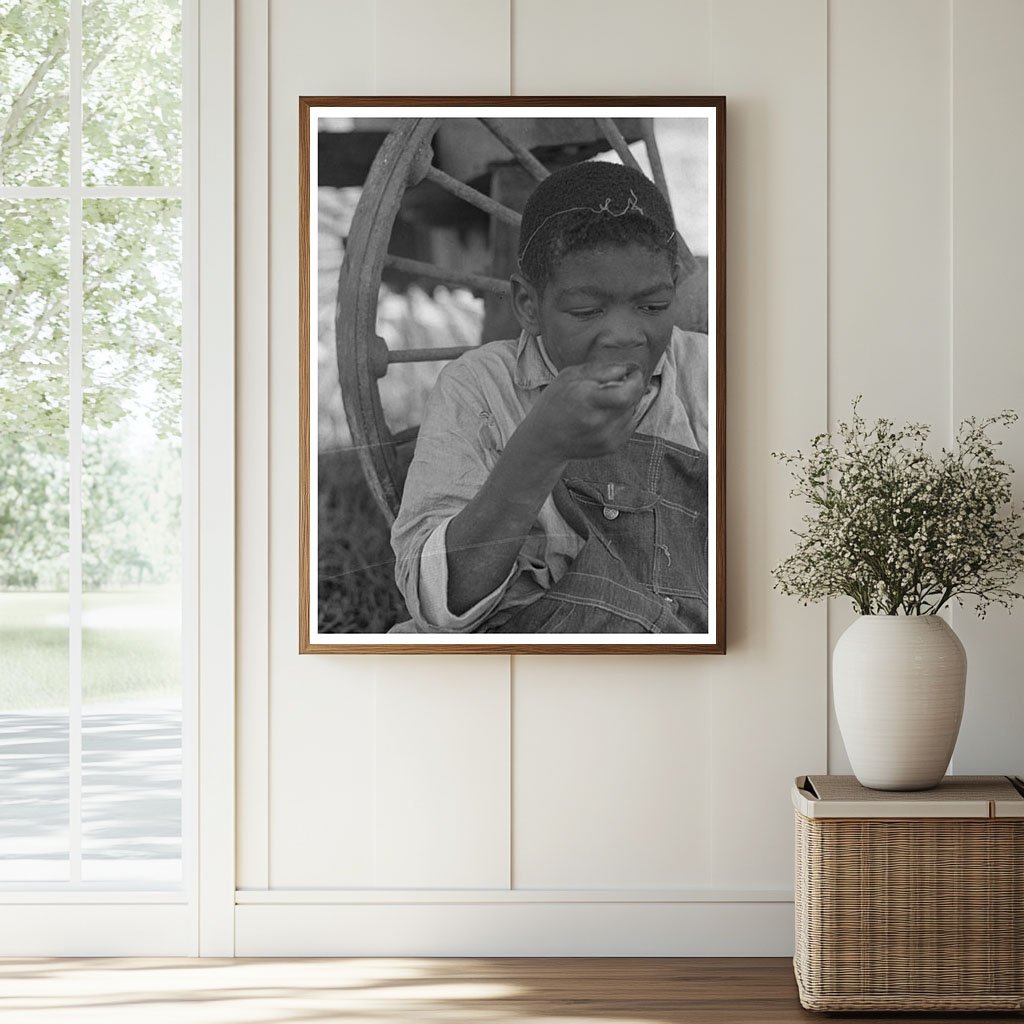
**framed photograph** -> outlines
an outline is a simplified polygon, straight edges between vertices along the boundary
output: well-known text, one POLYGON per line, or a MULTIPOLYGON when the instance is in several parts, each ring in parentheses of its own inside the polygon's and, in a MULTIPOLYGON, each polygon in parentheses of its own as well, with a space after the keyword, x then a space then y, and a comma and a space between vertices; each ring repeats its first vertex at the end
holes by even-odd
POLYGON ((300 236, 300 653, 725 653, 725 101, 723 97, 302 97, 299 104, 300 236))

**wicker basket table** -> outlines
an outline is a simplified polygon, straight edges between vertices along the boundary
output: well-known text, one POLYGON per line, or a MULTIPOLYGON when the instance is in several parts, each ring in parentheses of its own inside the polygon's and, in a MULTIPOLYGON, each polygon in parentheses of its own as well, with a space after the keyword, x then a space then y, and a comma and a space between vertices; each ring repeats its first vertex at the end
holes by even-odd
POLYGON ((1006 777, 947 776, 936 789, 920 792, 884 792, 862 788, 852 776, 798 777, 792 793, 796 815, 795 944, 794 968, 802 1007, 818 1011, 1024 1010, 1024 782, 1006 777))

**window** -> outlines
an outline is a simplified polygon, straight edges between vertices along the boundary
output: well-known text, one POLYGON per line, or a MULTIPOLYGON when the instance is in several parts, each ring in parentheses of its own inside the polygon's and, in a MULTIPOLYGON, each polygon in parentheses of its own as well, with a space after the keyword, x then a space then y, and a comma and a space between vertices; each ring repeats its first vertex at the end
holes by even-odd
POLYGON ((184 97, 183 21, 191 6, 178 0, 0 0, 0 656, 0 887, 181 889, 191 821, 188 747, 194 631, 187 609, 195 578, 190 512, 194 488, 193 425, 182 412, 190 381, 193 341, 186 312, 194 302, 188 276, 195 249, 184 97))

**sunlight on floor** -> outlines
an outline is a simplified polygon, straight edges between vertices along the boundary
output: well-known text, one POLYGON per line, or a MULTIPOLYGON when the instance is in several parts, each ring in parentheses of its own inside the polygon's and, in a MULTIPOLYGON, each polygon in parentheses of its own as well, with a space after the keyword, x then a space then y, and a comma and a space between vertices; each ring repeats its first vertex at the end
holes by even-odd
MULTIPOLYGON (((406 1022, 461 1022, 465 1024, 658 1024, 654 1017, 575 1015, 569 1005, 564 1011, 533 1013, 518 1002, 539 995, 525 987, 486 977, 492 971, 473 961, 404 959, 273 959, 269 960, 113 958, 14 958, 0 960, 0 1017, 4 1024, 275 1024, 279 1022, 341 1021, 371 1024, 406 1022)), ((550 994, 540 1001, 550 1004, 550 994)))
POLYGON ((337 1021, 382 1024, 393 1022, 434 1022, 544 1024, 659 1024, 655 1017, 573 1015, 571 1007, 551 1013, 550 994, 496 980, 474 980, 471 975, 489 972, 460 959, 392 959, 354 958, 265 959, 113 957, 55 959, 30 957, 0 959, 0 1017, 4 1024, 186 1024, 264 1024, 337 1021), (538 1000, 549 1005, 537 1015, 523 1003, 538 1000))

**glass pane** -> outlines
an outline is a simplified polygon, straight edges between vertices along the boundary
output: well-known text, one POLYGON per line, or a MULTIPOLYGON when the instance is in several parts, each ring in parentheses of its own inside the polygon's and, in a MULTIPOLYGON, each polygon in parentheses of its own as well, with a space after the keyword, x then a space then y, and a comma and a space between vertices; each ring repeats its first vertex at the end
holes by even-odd
POLYGON ((0 0, 0 164, 0 186, 34 185, 66 186, 68 177, 68 125, 69 111, 68 0, 0 0))
POLYGON ((182 0, 83 0, 83 180, 87 184, 174 186, 181 181, 182 107, 182 0))
POLYGON ((178 200, 116 199, 84 202, 83 481, 83 881, 180 882, 181 859, 181 214, 178 200))
POLYGON ((0 880, 65 880, 69 877, 68 626, 68 235, 67 203, 62 200, 0 200, 0 667, 0 880))

